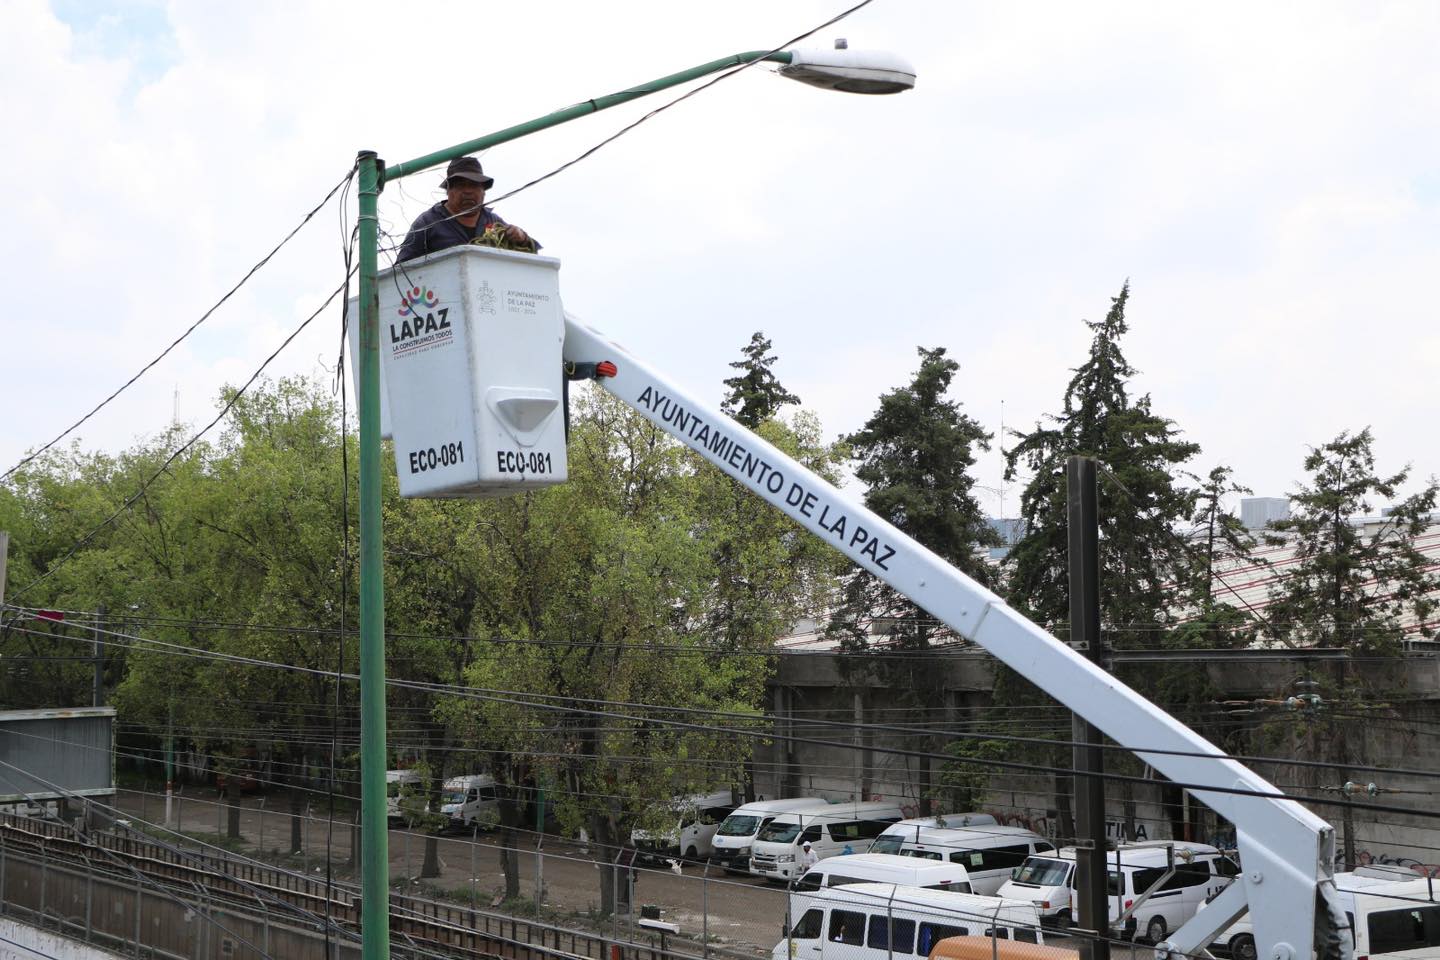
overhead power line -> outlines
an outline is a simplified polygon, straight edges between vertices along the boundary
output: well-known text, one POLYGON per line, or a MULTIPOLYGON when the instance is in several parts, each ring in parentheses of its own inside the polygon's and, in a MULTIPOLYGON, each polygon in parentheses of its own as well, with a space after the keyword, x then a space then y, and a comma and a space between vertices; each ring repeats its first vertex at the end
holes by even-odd
POLYGON ((113 392, 83 416, 43 446, 23 459, 0 475, 0 483, 49 450, 83 424, 132 385, 189 336, 222 306, 262 268, 316 215, 355 174, 357 168, 353 166, 346 174, 325 196, 274 248, 249 269, 243 277, 197 320, 168 346, 113 392))

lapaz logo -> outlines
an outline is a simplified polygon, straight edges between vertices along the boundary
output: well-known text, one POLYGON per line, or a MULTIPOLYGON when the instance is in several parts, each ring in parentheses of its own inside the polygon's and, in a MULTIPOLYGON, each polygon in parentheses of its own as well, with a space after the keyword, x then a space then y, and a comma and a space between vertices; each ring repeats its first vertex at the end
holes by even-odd
POLYGON ((431 289, 414 286, 408 294, 402 296, 401 305, 397 312, 402 317, 409 317, 418 313, 420 308, 427 308, 432 309, 438 305, 438 299, 431 289))

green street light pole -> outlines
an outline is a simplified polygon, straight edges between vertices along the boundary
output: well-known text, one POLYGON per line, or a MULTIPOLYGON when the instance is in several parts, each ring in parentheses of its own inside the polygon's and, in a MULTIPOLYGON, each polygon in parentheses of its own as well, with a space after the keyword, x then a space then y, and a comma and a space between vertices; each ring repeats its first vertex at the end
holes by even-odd
POLYGON ((387 767, 381 498, 380 385, 377 272, 378 250, 377 203, 383 184, 482 150, 733 67, 760 61, 781 62, 783 73, 802 82, 844 92, 884 95, 913 87, 914 72, 907 63, 889 55, 852 53, 839 44, 834 54, 791 51, 750 51, 719 59, 606 96, 585 101, 535 119, 389 167, 372 151, 361 151, 357 157, 359 188, 359 407, 360 619, 361 768, 362 960, 389 960, 388 850, 385 771, 387 767))

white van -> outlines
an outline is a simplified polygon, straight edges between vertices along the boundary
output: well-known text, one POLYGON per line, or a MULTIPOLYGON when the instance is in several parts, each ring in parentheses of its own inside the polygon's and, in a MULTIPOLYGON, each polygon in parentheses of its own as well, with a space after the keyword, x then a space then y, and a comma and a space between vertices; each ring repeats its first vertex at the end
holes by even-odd
POLYGON ((949 937, 993 934, 1001 939, 1043 944, 1043 935, 1033 903, 876 883, 823 888, 808 897, 802 915, 790 918, 790 929, 772 951, 772 960, 914 960, 927 957, 938 942, 949 937))
POLYGON ((895 855, 866 853, 847 856, 830 857, 815 864, 802 876, 791 883, 791 890, 798 894, 809 894, 823 887, 831 887, 870 882, 880 882, 898 885, 972 894, 970 879, 964 866, 957 863, 939 862, 895 855))
POLYGON ((804 872, 801 862, 803 843, 811 843, 812 852, 820 859, 844 853, 861 853, 889 826, 904 817, 897 804, 879 801, 856 802, 852 801, 800 809, 778 814, 760 832, 752 845, 750 873, 770 879, 788 882, 804 872))
POLYGON ((798 810, 813 808, 827 803, 821 798, 808 797, 749 802, 735 809, 720 825, 712 839, 713 859, 728 871, 748 872, 751 847, 758 833, 778 814, 798 810))
MULTIPOLYGON (((1130 939, 1140 934, 1153 944, 1191 918, 1204 902, 1226 888, 1240 868, 1213 846, 1191 842, 1149 841, 1120 844, 1106 855, 1109 884, 1109 919, 1120 935, 1130 939), (1166 877, 1170 846, 1174 847, 1174 873, 1166 877), (1133 907, 1133 913, 1122 923, 1118 918, 1133 907), (1140 898, 1154 886, 1148 897, 1140 898)), ((1035 903, 1043 920, 1064 926, 1073 922, 1076 849, 1069 846, 1052 855, 1030 857, 998 891, 1001 896, 1030 899, 1035 903)))
POLYGON ((402 799, 419 793, 423 788, 422 779, 415 770, 390 770, 386 771, 387 819, 392 826, 403 823, 405 818, 402 808, 402 799))
POLYGON ((448 826, 457 829, 490 828, 498 824, 499 808, 495 779, 491 776, 482 774, 458 777, 447 780, 443 787, 441 813, 449 818, 448 826))
POLYGON ((651 861, 680 858, 694 863, 709 858, 713 851, 712 840, 719 826, 734 809, 731 791, 727 789, 706 794, 672 798, 666 813, 675 818, 673 824, 661 832, 638 830, 632 831, 631 840, 641 859, 651 861))
MULTIPOLYGON (((1342 872, 1334 875, 1339 902, 1349 921, 1354 956, 1373 958, 1432 958, 1440 956, 1440 880, 1419 879, 1407 869, 1398 879, 1396 872, 1362 868, 1352 873, 1342 872)), ((1248 912, 1220 934, 1210 947, 1237 960, 1256 960, 1258 953, 1248 912)))
POLYGON ((894 853, 906 856, 959 863, 966 867, 974 892, 993 896, 1021 865, 1032 855, 1054 852, 1055 847, 1047 839, 1025 828, 999 825, 972 822, 963 827, 953 826, 959 818, 976 816, 963 814, 937 818, 922 818, 902 821, 886 829, 870 846, 870 853, 894 853), (946 825, 936 827, 937 821, 946 825))

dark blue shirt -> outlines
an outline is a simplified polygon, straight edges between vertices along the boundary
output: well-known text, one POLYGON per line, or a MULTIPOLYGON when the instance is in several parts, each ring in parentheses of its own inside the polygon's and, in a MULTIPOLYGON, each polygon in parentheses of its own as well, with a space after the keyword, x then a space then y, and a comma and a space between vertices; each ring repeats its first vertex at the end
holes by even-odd
POLYGON ((493 223, 508 224, 487 207, 483 209, 474 227, 465 227, 447 209, 444 201, 440 201, 418 217, 411 226, 400 249, 397 261, 403 262, 456 246, 468 244, 483 233, 486 228, 493 223))

